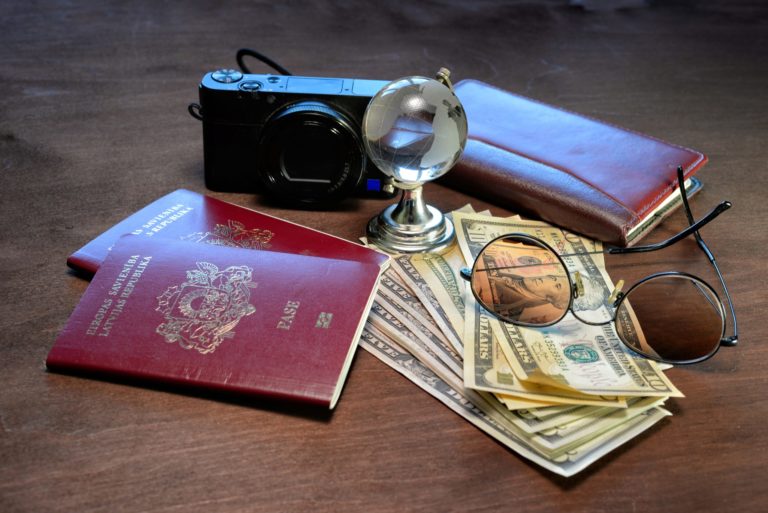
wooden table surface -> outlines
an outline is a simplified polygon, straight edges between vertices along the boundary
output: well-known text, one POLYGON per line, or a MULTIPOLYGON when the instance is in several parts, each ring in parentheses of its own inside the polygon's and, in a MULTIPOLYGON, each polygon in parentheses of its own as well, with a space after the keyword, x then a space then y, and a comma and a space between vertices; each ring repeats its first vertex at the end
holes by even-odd
MULTIPOLYGON (((0 5, 0 333, 0 512, 183 511, 766 511, 768 507, 768 384, 766 339, 768 172, 768 9, 755 2, 677 0, 613 9, 586 10, 563 1, 305 2, 4 1, 0 5), (204 192, 201 125, 185 111, 205 71, 235 66, 234 53, 242 45, 259 49, 298 75, 391 79, 449 67, 456 78, 476 78, 516 92, 703 151, 711 160, 699 174, 706 187, 692 202, 698 213, 728 198, 735 206, 704 231, 731 288, 742 328, 740 345, 703 364, 668 372, 687 397, 669 402, 674 415, 572 479, 558 478, 516 456, 363 350, 358 350, 338 407, 330 415, 283 405, 175 392, 46 373, 43 360, 88 284, 65 268, 65 257, 97 234, 149 202, 179 187, 204 192)), ((352 201, 335 211, 315 213, 277 208, 250 194, 212 195, 354 240, 362 234, 366 221, 386 204, 376 201, 352 201)), ((447 212, 468 202, 502 216, 515 211, 515 205, 492 205, 432 183, 424 189, 429 202, 447 212)), ((659 229, 668 232, 684 225, 679 214, 659 229)), ((612 2, 583 1, 601 8, 612 2)))

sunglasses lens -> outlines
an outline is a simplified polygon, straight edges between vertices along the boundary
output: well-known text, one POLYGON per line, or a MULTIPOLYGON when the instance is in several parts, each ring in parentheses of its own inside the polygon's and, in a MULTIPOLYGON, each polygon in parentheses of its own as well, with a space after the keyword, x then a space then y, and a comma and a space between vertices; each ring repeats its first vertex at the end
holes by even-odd
POLYGON ((531 326, 545 326, 557 322, 565 315, 570 305, 571 287, 567 272, 557 255, 540 243, 526 237, 512 235, 498 239, 484 248, 475 260, 471 282, 472 290, 482 306, 506 321, 531 326))
POLYGON ((642 355, 671 363, 690 363, 711 356, 718 349, 725 325, 721 304, 716 294, 704 283, 691 277, 676 275, 657 276, 631 289, 618 308, 616 319, 617 333, 627 345, 642 355), (635 330, 639 324, 641 332, 635 330), (634 316, 636 323, 631 322, 634 316))

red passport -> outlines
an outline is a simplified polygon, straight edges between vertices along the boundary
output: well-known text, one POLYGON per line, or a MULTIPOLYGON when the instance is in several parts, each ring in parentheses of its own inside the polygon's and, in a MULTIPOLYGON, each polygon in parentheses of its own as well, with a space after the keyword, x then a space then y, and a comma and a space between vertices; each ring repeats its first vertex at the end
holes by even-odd
POLYGON ((514 94, 476 80, 464 80, 455 85, 455 91, 466 112, 469 130, 467 143, 463 155, 455 167, 440 180, 447 185, 502 205, 510 210, 525 214, 615 245, 624 246, 634 244, 681 203, 681 196, 677 190, 677 166, 683 166, 688 183, 685 188, 692 194, 701 185, 692 175, 708 160, 702 153, 514 94))
POLYGON ((122 235, 133 234, 149 239, 172 239, 226 246, 267 250, 375 263, 382 266, 389 260, 387 256, 350 241, 252 210, 186 190, 180 189, 157 200, 115 225, 72 254, 67 260, 67 264, 74 269, 89 274, 95 273, 111 248, 122 235))
POLYGON ((292 400, 334 408, 338 399, 377 286, 381 268, 377 263, 354 261, 149 238, 129 235, 120 239, 105 259, 46 359, 49 370, 107 375, 292 400))

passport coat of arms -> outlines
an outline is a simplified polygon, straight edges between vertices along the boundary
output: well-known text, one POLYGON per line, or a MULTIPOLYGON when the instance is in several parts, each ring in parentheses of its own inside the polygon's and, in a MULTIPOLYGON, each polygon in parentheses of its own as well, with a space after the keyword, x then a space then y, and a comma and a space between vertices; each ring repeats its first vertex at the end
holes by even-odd
POLYGON ((157 297, 158 303, 156 310, 164 314, 165 321, 157 327, 156 332, 164 337, 167 343, 177 343, 185 349, 193 349, 202 354, 209 354, 215 351, 225 338, 232 338, 235 334, 234 329, 243 317, 253 314, 256 308, 250 304, 250 290, 258 285, 252 281, 252 268, 245 266, 231 266, 221 271, 216 265, 206 262, 197 262, 197 268, 186 272, 186 281, 180 285, 169 287, 164 293, 157 297))

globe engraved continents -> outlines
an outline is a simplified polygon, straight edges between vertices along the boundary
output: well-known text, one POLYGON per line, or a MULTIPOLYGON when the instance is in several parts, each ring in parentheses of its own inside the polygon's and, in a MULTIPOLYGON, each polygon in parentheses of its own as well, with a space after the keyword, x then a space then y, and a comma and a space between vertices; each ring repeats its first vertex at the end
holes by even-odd
POLYGON ((448 171, 460 157, 466 141, 467 131, 467 120, 460 102, 451 89, 437 80, 421 77, 410 77, 397 80, 384 87, 371 101, 366 111, 363 126, 364 139, 368 155, 382 172, 403 183, 415 184, 436 179, 448 171))

